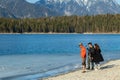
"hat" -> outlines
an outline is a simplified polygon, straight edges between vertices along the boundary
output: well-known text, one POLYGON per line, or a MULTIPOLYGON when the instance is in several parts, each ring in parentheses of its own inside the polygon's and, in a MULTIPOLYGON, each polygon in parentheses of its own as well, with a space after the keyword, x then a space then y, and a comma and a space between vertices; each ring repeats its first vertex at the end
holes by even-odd
POLYGON ((83 45, 83 43, 79 43, 79 46, 83 45))

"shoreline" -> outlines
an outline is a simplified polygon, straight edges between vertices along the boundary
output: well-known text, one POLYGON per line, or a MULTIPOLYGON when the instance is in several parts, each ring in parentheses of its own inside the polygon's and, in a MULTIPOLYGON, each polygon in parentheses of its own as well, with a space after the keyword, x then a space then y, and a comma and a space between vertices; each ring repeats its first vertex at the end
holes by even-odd
POLYGON ((89 71, 91 70, 87 70, 86 73, 82 73, 82 70, 80 69, 75 70, 70 72, 57 75, 44 78, 38 80, 84 80, 82 79, 86 80, 90 79, 91 80, 96 80, 100 79, 105 80, 119 80, 120 78, 120 73, 119 75, 120 71, 119 68, 120 70, 120 59, 114 59, 112 60, 107 61, 101 65, 101 69, 96 71, 95 70, 89 71), (96 76, 96 78, 93 77, 96 76), (113 77, 111 76, 114 75, 113 77), (105 77, 104 75, 105 73, 105 77))
POLYGON ((79 33, 0 33, 1 34, 81 34, 79 33))
MULTIPOLYGON (((56 77, 64 76, 68 74, 74 73, 80 71, 78 72, 82 75, 84 73, 80 73, 83 71, 81 71, 81 67, 77 68, 76 69, 67 71, 68 72, 63 71, 56 74, 56 72, 54 75, 54 72, 58 71, 57 72, 62 69, 63 70, 65 69, 59 68, 60 69, 56 68, 56 70, 50 70, 42 74, 36 71, 40 71, 39 70, 38 68, 32 68, 34 69, 32 70, 36 70, 35 74, 33 71, 31 74, 31 71, 31 70, 28 69, 33 69, 31 68, 33 67, 27 66, 25 68, 25 65, 23 69, 19 70, 20 71, 25 71, 26 73, 26 68, 28 73, 22 74, 13 74, 14 71, 12 72, 11 69, 10 70, 12 73, 12 74, 9 75, 8 73, 8 78, 5 72, 5 74, 3 73, 2 72, 2 69, 1 72, 2 73, 1 75, 3 75, 3 78, 1 76, 1 79, 6 79, 7 80, 10 78, 12 80, 12 79, 16 80, 20 78, 23 79, 31 79, 36 78, 36 80, 40 80, 38 79, 43 80, 58 80, 60 79, 56 79, 56 77), (51 79, 51 78, 55 78, 55 79, 51 79), (30 71, 30 72, 29 74, 28 70, 29 72, 30 71)), ((104 65, 108 64, 109 62, 113 62, 114 64, 114 61, 118 61, 118 59, 120 64, 120 59, 118 58, 114 58, 116 59, 112 59, 102 62, 102 67, 106 67, 104 65)), ((11 59, 15 59, 14 61, 16 61, 18 59, 23 58, 24 55, 20 56, 18 56, 17 59, 14 57, 16 56, 12 56, 11 59)), ((3 57, 9 58, 9 55, 8 57, 4 56, 1 56, 4 58, 1 58, 1 59, 5 58, 3 57)), ((32 54, 31 58, 30 57, 29 55, 29 57, 30 59, 33 59, 32 57, 34 57, 32 54)), ((5 67, 4 65, 3 68, 7 69, 6 65, 5 67)), ((71 79, 63 79, 66 80, 73 80, 71 79)), ((86 72, 89 73, 94 71, 88 71, 90 72, 86 72)), ((38 57, 40 56, 36 57, 36 59, 40 58, 38 57)), ((78 80, 80 79, 76 79, 74 80, 78 80)), ((37 65, 39 65, 38 63, 37 65)), ((111 65, 110 63, 109 65, 111 65)))
POLYGON ((24 32, 26 33, 0 33, 1 34, 85 34, 83 35, 88 34, 120 34, 120 33, 54 33, 50 32, 46 33, 30 33, 24 32))

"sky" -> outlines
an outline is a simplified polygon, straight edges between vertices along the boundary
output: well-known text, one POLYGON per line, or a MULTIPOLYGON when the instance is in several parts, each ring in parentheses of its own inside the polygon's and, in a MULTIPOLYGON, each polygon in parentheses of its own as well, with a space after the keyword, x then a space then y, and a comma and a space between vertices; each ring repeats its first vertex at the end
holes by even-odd
MULTIPOLYGON (((32 3, 36 2, 37 1, 39 0, 26 0, 32 3)), ((119 4, 120 4, 120 0, 116 0, 119 4)))
POLYGON ((40 1, 38 0, 25 0, 32 3, 35 3, 36 1, 40 1))
POLYGON ((116 0, 119 4, 120 4, 120 0, 116 0))

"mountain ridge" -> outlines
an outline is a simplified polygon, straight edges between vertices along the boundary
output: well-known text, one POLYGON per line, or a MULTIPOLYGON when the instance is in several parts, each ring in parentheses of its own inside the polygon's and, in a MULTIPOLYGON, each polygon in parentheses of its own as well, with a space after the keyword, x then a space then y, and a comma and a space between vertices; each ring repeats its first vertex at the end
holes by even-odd
POLYGON ((57 16, 64 16, 79 15, 77 16, 89 15, 106 14, 120 14, 120 5, 114 0, 40 0, 35 3, 30 3, 25 0, 0 0, 0 17, 8 17, 13 18, 11 17, 15 18, 13 17, 20 18, 36 18, 40 17, 57 16))
POLYGON ((43 17, 56 15, 55 16, 59 13, 54 12, 56 11, 50 10, 47 8, 43 6, 38 6, 34 4, 30 3, 25 0, 1 0, 0 3, 0 5, 6 9, 7 10, 11 11, 12 14, 17 18, 34 18, 43 17))
POLYGON ((89 15, 104 14, 108 13, 112 14, 115 14, 120 13, 120 5, 114 0, 100 0, 102 1, 94 0, 40 0, 35 3, 41 5, 42 5, 44 1, 44 6, 45 6, 49 8, 55 7, 53 9, 56 7, 53 5, 57 5, 57 9, 60 11, 63 11, 63 15, 67 15, 66 12, 72 15, 89 15), (59 10, 62 4, 66 4, 63 6, 62 5, 62 9, 65 9, 63 10, 59 10), (49 6, 51 5, 52 7, 49 6), (75 10, 77 11, 74 11, 75 10), (80 14, 77 14, 78 13, 80 14))

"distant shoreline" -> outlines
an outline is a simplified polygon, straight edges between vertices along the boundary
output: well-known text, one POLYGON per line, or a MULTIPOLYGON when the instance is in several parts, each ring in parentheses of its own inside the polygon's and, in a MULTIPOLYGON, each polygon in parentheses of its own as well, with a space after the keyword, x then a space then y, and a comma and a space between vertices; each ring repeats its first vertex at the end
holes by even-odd
POLYGON ((120 33, 82 33, 85 34, 120 34, 120 33))
POLYGON ((50 32, 46 33, 30 33, 24 32, 26 33, 0 33, 1 34, 120 34, 120 33, 54 33, 50 32))
POLYGON ((0 33, 1 34, 81 34, 79 33, 50 33, 52 32, 46 33, 28 33, 24 32, 26 33, 0 33))

